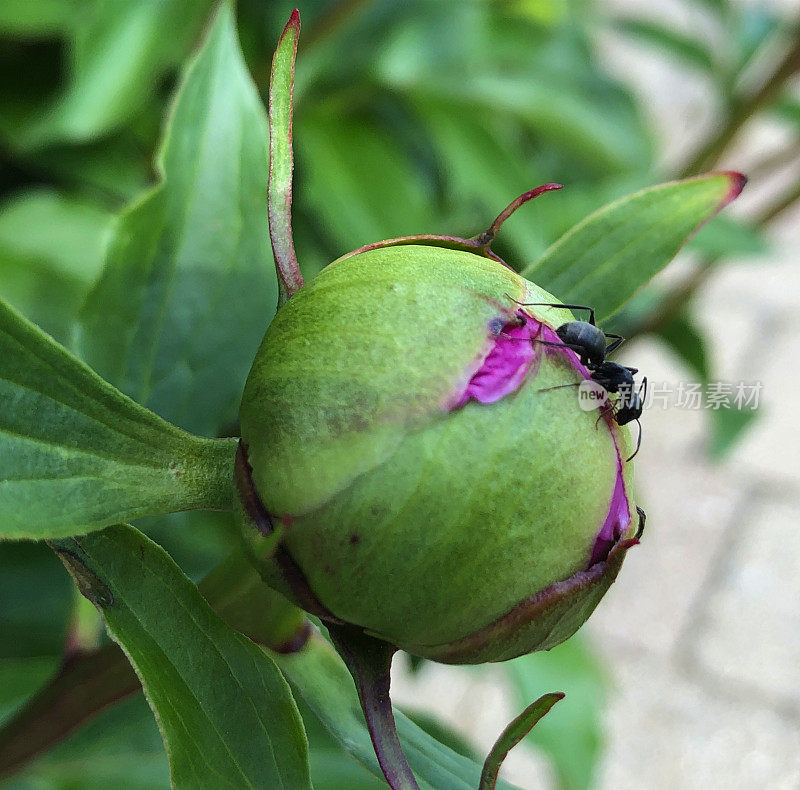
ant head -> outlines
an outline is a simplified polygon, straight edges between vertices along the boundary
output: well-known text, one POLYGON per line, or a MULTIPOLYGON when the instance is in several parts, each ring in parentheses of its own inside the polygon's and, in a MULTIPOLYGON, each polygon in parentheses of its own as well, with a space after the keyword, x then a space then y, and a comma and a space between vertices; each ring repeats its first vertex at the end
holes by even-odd
POLYGON ((629 397, 618 409, 616 415, 616 420, 619 425, 623 425, 635 420, 638 421, 642 414, 643 406, 641 398, 638 393, 631 393, 629 397))

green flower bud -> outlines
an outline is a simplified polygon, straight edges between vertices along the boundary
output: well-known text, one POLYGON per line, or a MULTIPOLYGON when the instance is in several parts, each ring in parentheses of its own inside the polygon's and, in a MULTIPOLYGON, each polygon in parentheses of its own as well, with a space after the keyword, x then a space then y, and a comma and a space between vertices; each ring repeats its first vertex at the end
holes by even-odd
POLYGON ((561 643, 585 621, 615 577, 635 529, 630 484, 630 431, 614 422, 613 412, 584 411, 575 385, 590 375, 573 351, 565 347, 553 330, 572 318, 566 309, 523 305, 557 300, 498 261, 465 248, 388 242, 352 253, 327 267, 280 308, 259 349, 243 394, 237 479, 244 535, 265 581, 308 610, 328 620, 350 624, 410 652, 439 661, 463 663, 503 660, 561 643))

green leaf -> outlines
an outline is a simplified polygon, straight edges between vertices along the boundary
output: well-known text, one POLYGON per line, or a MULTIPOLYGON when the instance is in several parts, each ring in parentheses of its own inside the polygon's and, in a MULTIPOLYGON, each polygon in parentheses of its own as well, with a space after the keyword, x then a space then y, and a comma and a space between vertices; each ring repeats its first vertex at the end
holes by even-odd
POLYGON ((357 763, 345 752, 340 749, 326 749, 318 747, 316 743, 310 742, 310 758, 312 782, 315 790, 386 790, 387 785, 385 780, 381 780, 369 773, 361 765, 357 763))
MULTIPOLYGON (((353 681, 346 667, 330 645, 320 635, 314 635, 302 651, 294 654, 276 656, 276 661, 296 692, 320 720, 331 736, 377 777, 383 777, 373 748, 353 681)), ((478 784, 481 768, 478 764, 456 753, 433 739, 401 713, 396 711, 395 718, 403 750, 422 790, 473 790, 478 784)), ((511 785, 499 783, 498 787, 510 790, 511 785)))
POLYGON ((653 45, 680 60, 707 73, 714 73, 716 68, 715 58, 712 51, 705 43, 698 39, 680 32, 670 27, 666 27, 656 22, 625 18, 614 20, 614 26, 623 33, 653 45))
POLYGON ((55 34, 70 28, 69 22, 76 10, 75 3, 71 0, 5 0, 0 6, 0 30, 4 35, 27 36, 42 36, 55 34))
POLYGON ((172 780, 176 787, 238 787, 310 789, 307 744, 300 716, 284 678, 267 655, 244 636, 226 626, 163 550, 132 527, 118 526, 85 537, 59 541, 53 545, 83 593, 100 608, 111 636, 122 646, 140 678, 158 721, 170 760, 172 780))
POLYGON ((640 191, 605 206, 576 225, 547 250, 539 260, 525 268, 521 273, 565 302, 592 305, 601 321, 615 312, 674 257, 686 241, 697 229, 738 196, 745 182, 741 175, 734 173, 713 173, 707 175, 663 184, 640 191))
MULTIPOLYGON (((114 704, 137 689, 135 681, 123 654, 110 644, 94 654, 77 657, 67 669, 68 674, 56 677, 35 699, 37 716, 12 721, 5 730, 0 729, 0 772, 9 765, 5 761, 12 750, 29 755, 32 740, 43 739, 44 744, 50 743, 92 718, 100 708, 114 704)), ((376 777, 382 778, 351 676, 331 646, 316 634, 300 652, 288 655, 274 655, 275 659, 296 690, 336 743, 376 777)), ((477 763, 456 753, 426 734, 401 713, 396 713, 398 728, 405 752, 423 787, 429 790, 475 790, 482 769, 477 763)), ((262 608, 265 615, 263 622, 276 624, 253 635, 262 640, 275 638, 278 618, 293 619, 297 613, 284 600, 262 586, 252 588, 254 598, 236 591, 233 597, 250 610, 262 608)), ((205 581, 200 585, 217 608, 229 618, 231 610, 226 611, 225 596, 220 600, 214 598, 214 590, 224 591, 225 584, 218 578, 212 585, 205 581)), ((239 626, 242 616, 241 612, 230 621, 239 626)), ((159 607, 158 615, 163 617, 163 607, 159 607)), ((509 790, 510 785, 501 783, 501 787, 509 790)), ((230 568, 223 573, 230 579, 230 568)), ((40 744, 33 753, 44 747, 40 744)))
POLYGON ((71 604, 71 582, 50 550, 42 543, 20 542, 2 544, 0 554, 0 659, 33 659, 37 657, 61 657, 63 650, 71 604))
POLYGON ((494 790, 501 766, 511 749, 519 743, 564 695, 561 691, 543 695, 531 704, 505 728, 491 750, 486 759, 480 781, 479 790, 494 790))
POLYGON ((733 450, 736 444, 759 416, 759 411, 754 409, 721 408, 712 411, 711 418, 711 437, 709 449, 709 454, 712 460, 721 461, 727 453, 733 450))
POLYGON ((709 258, 724 258, 734 256, 758 256, 766 254, 769 250, 769 245, 763 230, 727 215, 717 215, 701 228, 689 243, 690 249, 698 252, 709 258))
POLYGON ((0 295, 37 324, 64 343, 69 341, 73 321, 86 295, 101 269, 106 236, 112 219, 111 214, 93 203, 69 197, 50 189, 32 189, 15 195, 0 206, 0 295))
POLYGON ((253 641, 277 651, 298 648, 308 636, 310 626, 303 612, 263 582, 254 567, 242 551, 235 551, 208 573, 199 585, 200 592, 227 625, 249 637, 253 641))
POLYGON ((137 2, 117 0, 95 0, 88 4, 79 4, 72 12, 71 36, 66 84, 60 96, 15 133, 15 139, 22 149, 36 148, 62 140, 86 141, 117 127, 140 111, 156 91, 158 81, 164 73, 179 64, 196 38, 212 6, 211 0, 161 0, 157 2, 137 2))
POLYGON ((505 666, 523 704, 537 697, 547 688, 559 688, 566 693, 564 701, 531 731, 524 742, 539 747, 553 762, 562 790, 585 790, 592 786, 592 779, 602 742, 602 717, 607 679, 594 655, 580 638, 574 637, 551 651, 532 654, 507 662, 505 666))
POLYGON ((49 753, 10 778, 8 784, 0 784, 6 790, 107 790, 116 786, 128 790, 166 790, 170 787, 168 763, 152 713, 143 697, 138 696, 100 714, 96 720, 68 738, 49 753))
POLYGON ((0 300, 0 523, 0 538, 43 538, 84 532, 129 518, 186 509, 231 507, 234 440, 203 440, 178 430, 119 393, 85 365, 0 300))
POLYGON ((367 120, 357 120, 318 112, 313 115, 306 115, 298 126, 296 143, 305 178, 304 189, 297 195, 298 203, 321 218, 323 232, 344 252, 378 240, 423 232, 433 226, 426 189, 411 163, 389 135, 367 120))
MULTIPOLYGON (((518 119, 543 142, 556 146, 560 155, 575 156, 594 172, 616 172, 645 167, 650 161, 649 143, 634 105, 624 90, 611 82, 592 60, 591 47, 568 26, 546 31, 490 3, 435 4, 425 4, 417 13, 405 16, 373 66, 374 76, 392 92, 411 100, 458 103, 462 114, 471 116, 475 108, 518 119)), ((558 171, 546 177, 559 178, 558 171)))
POLYGON ((135 523, 136 527, 164 549, 195 584, 203 579, 230 551, 231 545, 238 545, 238 528, 232 511, 185 511, 139 519, 135 523))
POLYGON ((681 313, 670 320, 658 330, 657 334, 697 376, 701 382, 707 383, 709 379, 709 366, 706 343, 700 330, 696 324, 687 313, 681 313))
POLYGON ((19 157, 24 166, 36 170, 43 178, 93 196, 100 196, 116 209, 133 199, 152 185, 152 176, 149 150, 151 133, 148 129, 146 134, 136 135, 125 129, 118 135, 83 145, 67 144, 53 146, 31 153, 21 153, 19 157))
MULTIPOLYGON (((124 654, 115 643, 109 643, 94 651, 73 654, 67 662, 60 662, 65 632, 61 626, 43 646, 41 633, 33 644, 38 650, 51 651, 61 665, 44 686, 28 701, 27 705, 0 727, 0 776, 12 773, 61 741, 77 729, 84 728, 104 710, 141 691, 139 680, 124 654)), ((230 627, 241 630, 255 642, 280 650, 300 647, 307 636, 309 626, 302 612, 264 584, 253 567, 240 552, 235 552, 210 573, 197 587, 201 594, 230 627)), ((39 550, 61 571, 49 595, 43 595, 32 583, 49 588, 53 582, 52 573, 47 577, 28 574, 26 583, 9 573, 9 588, 0 587, 0 625, 16 625, 13 616, 39 604, 53 606, 52 599, 55 593, 67 599, 73 586, 55 556, 44 544, 22 543, 9 545, 9 562, 19 567, 20 575, 33 569, 20 549, 39 550), (19 598, 31 597, 31 602, 19 600, 16 607, 5 607, 6 601, 13 601, 15 588, 19 598), (65 593, 62 582, 69 585, 65 593)), ((14 655, 33 655, 27 646, 15 650, 10 644, 7 649, 14 655)), ((25 632, 9 630, 9 635, 24 645, 25 632)), ((10 701, 20 701, 19 678, 10 701)), ((49 612, 39 612, 38 616, 44 625, 49 612)), ((60 623, 67 617, 65 612, 54 621, 60 623)))
POLYGON ((26 658, 0 658, 0 724, 12 714, 44 683, 48 680, 61 661, 59 657, 54 655, 26 658))
POLYGON ((299 698, 298 705, 308 737, 312 783, 315 790, 386 790, 386 779, 376 777, 357 761, 328 733, 319 720, 303 701, 299 698))
MULTIPOLYGON (((468 238, 482 229, 514 195, 522 194, 538 181, 546 181, 544 174, 540 179, 530 168, 520 168, 518 147, 513 144, 521 133, 518 123, 487 113, 463 113, 457 104, 419 100, 414 102, 414 108, 434 147, 448 194, 448 207, 458 219, 456 224, 443 225, 438 229, 468 238), (470 167, 463 167, 463 161, 469 161, 470 167)), ((523 254, 530 256, 540 254, 547 248, 549 224, 543 215, 542 202, 536 201, 525 207, 525 221, 509 222, 504 225, 498 241, 514 247, 518 258, 523 254)))
POLYGON ((231 3, 222 4, 204 45, 186 71, 170 119, 159 163, 163 178, 161 184, 122 215, 109 249, 105 268, 83 311, 79 347, 84 358, 107 380, 166 419, 198 434, 213 435, 236 418, 238 400, 259 342, 275 310, 277 291, 266 230, 268 145, 266 116, 239 52, 231 3))

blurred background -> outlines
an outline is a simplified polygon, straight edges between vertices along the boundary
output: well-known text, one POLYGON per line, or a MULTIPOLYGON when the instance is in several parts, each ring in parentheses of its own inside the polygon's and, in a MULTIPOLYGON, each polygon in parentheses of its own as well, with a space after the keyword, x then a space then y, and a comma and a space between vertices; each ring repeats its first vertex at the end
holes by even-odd
MULTIPOLYGON (((423 232, 470 236, 479 231, 516 195, 544 181, 562 182, 566 188, 528 205, 505 225, 494 249, 517 268, 535 259, 571 225, 610 200, 659 181, 721 168, 742 170, 751 180, 740 200, 701 231, 672 265, 603 328, 631 337, 620 357, 648 376, 651 387, 636 478, 649 519, 642 545, 630 554, 620 578, 582 633, 556 650, 491 667, 454 668, 396 660, 395 701, 456 748, 483 755, 510 718, 541 693, 562 689, 568 695, 508 759, 505 777, 525 788, 800 788, 800 429, 792 407, 800 382, 794 359, 800 340, 798 249, 800 222, 800 2, 794 0, 474 0, 469 1, 311 0, 301 5, 303 24, 296 83, 295 243, 307 277, 344 252, 378 239, 423 232)), ((0 294, 69 347, 80 304, 100 273, 114 218, 159 178, 153 161, 180 69, 195 48, 214 6, 209 0, 0 0, 0 294)), ((43 544, 0 545, 0 721, 14 712, 58 664, 68 628, 85 616, 62 565, 43 544)), ((4 786, 19 788, 166 788, 169 776, 158 734, 146 704, 138 698, 109 711, 4 786)), ((232 527, 222 515, 186 514, 148 522, 147 529, 196 580, 225 555, 232 527)), ((290 3, 238 0, 239 35, 252 76, 263 95, 274 44, 290 10, 290 3)), ((317 789, 381 788, 316 730, 310 730, 317 789)))

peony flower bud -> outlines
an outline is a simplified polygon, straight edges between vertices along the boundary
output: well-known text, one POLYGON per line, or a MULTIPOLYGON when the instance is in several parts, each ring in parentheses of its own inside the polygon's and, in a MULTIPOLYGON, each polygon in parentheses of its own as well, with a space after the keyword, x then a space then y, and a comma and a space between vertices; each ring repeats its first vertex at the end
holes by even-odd
POLYGON ((554 329, 573 318, 565 308, 522 305, 558 301, 476 245, 421 238, 415 243, 386 242, 356 251, 332 263, 282 306, 269 328, 253 364, 243 396, 237 478, 244 535, 265 581, 301 606, 332 623, 346 623, 412 653, 445 663, 500 661, 563 642, 585 621, 617 574, 636 527, 630 484, 630 432, 608 413, 580 409, 577 384, 590 376, 574 351, 564 346, 554 329))

